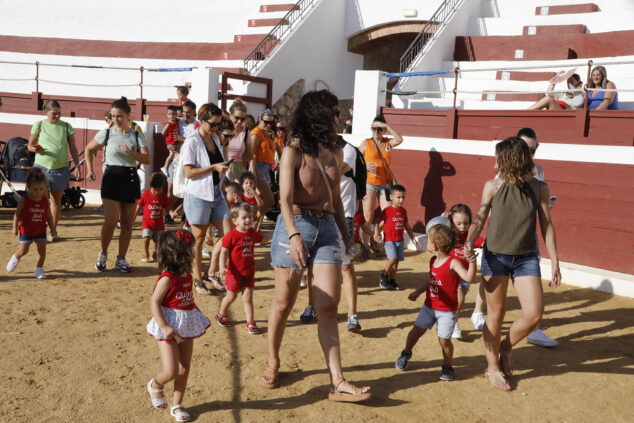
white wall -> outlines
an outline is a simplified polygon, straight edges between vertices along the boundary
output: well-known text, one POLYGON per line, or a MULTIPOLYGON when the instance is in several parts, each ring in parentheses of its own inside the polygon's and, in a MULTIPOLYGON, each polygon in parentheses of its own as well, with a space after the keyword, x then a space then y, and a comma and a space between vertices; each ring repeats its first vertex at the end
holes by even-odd
POLYGON ((412 20, 428 20, 444 0, 392 0, 388 2, 381 0, 346 0, 346 36, 350 36, 357 32, 378 25, 393 21, 412 20), (417 11, 417 16, 412 18, 405 18, 402 12, 406 9, 412 9, 417 11))
POLYGON ((616 11, 633 7, 632 0, 594 0, 590 1, 572 0, 483 0, 482 16, 497 17, 529 16, 535 14, 535 8, 543 6, 570 5, 589 3, 593 3, 598 5, 600 11, 616 11))

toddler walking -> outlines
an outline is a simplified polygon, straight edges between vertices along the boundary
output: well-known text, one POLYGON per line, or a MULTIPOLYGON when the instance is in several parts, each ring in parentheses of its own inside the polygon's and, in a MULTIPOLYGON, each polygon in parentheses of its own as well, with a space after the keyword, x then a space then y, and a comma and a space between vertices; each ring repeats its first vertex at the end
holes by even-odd
POLYGON ((149 190, 144 191, 137 205, 135 216, 137 216, 140 210, 143 209, 142 226, 143 250, 142 262, 148 262, 156 260, 157 254, 157 247, 158 241, 165 228, 164 219, 164 210, 171 206, 170 202, 164 191, 166 183, 166 178, 164 174, 160 172, 154 172, 151 177, 149 190), (150 239, 153 241, 153 251, 151 256, 149 253, 150 239))
POLYGON ((13 219, 13 236, 19 236, 19 244, 16 252, 9 261, 6 267, 8 272, 14 272, 21 258, 28 253, 31 243, 36 242, 38 254, 38 260, 34 272, 34 277, 38 279, 45 279, 46 275, 43 269, 46 253, 47 238, 46 234, 47 222, 50 228, 50 233, 54 239, 57 235, 56 228, 52 216, 49 212, 49 204, 47 196, 47 186, 48 180, 43 170, 37 167, 33 167, 27 172, 26 181, 26 193, 19 201, 13 219))
POLYGON ((158 257, 159 267, 162 271, 155 285, 150 301, 152 317, 146 328, 148 333, 156 339, 161 357, 162 369, 148 382, 147 387, 154 408, 165 411, 168 402, 163 394, 164 385, 174 379, 173 405, 169 413, 179 422, 189 421, 190 417, 182 404, 187 382, 193 350, 193 339, 202 336, 210 325, 210 321, 200 311, 195 305, 192 288, 193 281, 191 272, 194 255, 194 237, 190 232, 179 230, 164 232, 159 241, 158 257))

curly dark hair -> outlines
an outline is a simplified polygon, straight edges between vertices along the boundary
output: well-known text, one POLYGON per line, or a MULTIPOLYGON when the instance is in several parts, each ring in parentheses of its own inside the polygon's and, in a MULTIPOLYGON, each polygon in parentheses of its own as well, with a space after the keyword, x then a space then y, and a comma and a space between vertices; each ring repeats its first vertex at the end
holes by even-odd
POLYGON ((463 213, 467 215, 469 220, 470 224, 472 220, 472 214, 471 210, 467 205, 460 203, 457 204, 453 205, 450 210, 448 216, 448 218, 452 225, 452 227, 454 223, 453 220, 453 216, 457 213, 463 213))
POLYGON ((337 97, 328 90, 322 90, 318 91, 310 91, 303 96, 297 108, 294 113, 291 126, 291 138, 297 138, 299 143, 298 150, 305 154, 315 157, 318 156, 320 145, 328 149, 333 150, 338 149, 337 140, 337 129, 335 125, 335 117, 339 114, 337 97))
POLYGON ((36 183, 47 183, 48 179, 46 174, 41 168, 37 167, 32 167, 27 171, 26 180, 26 187, 27 189, 31 186, 36 183))
POLYGON ((164 231, 159 239, 158 252, 158 262, 159 268, 163 271, 167 271, 175 275, 181 275, 185 273, 191 273, 194 256, 193 246, 194 242, 194 237, 190 232, 183 230, 175 231, 164 231))
POLYGON ((533 176, 533 172, 534 164, 528 146, 524 140, 518 137, 510 137, 496 144, 495 152, 500 178, 506 183, 510 185, 519 185, 527 182, 531 180, 533 176))

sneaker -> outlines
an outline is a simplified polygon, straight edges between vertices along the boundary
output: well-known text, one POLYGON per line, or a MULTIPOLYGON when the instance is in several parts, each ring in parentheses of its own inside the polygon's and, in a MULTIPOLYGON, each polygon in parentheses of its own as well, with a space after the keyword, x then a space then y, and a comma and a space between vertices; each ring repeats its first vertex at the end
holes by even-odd
POLYGON ((409 360, 411 359, 412 355, 411 351, 409 353, 403 350, 400 356, 397 360, 395 364, 396 369, 403 371, 407 369, 409 360))
POLYGON ((14 254, 9 261, 6 266, 7 272, 13 272, 16 268, 19 263, 20 259, 16 258, 15 254, 14 254))
POLYGON ((314 322, 316 319, 316 314, 313 306, 310 305, 306 307, 304 311, 300 317, 300 321, 305 324, 309 324, 314 322))
POLYGON ((95 265, 96 270, 101 271, 105 271, 106 269, 107 254, 100 252, 98 256, 98 259, 95 265))
POLYGON ((485 323, 485 319, 483 313, 473 313, 471 316, 471 320, 475 330, 481 331, 482 330, 485 323))
POLYGON ((42 267, 36 267, 34 271, 34 277, 37 279, 46 279, 46 275, 42 267))
POLYGON ((552 348, 558 345, 558 341, 555 340, 548 337, 540 328, 536 329, 528 335, 527 340, 528 343, 544 347, 548 347, 552 348))
POLYGON ((389 290, 401 290, 400 286, 396 283, 395 279, 390 279, 388 283, 389 290))
POLYGON ((118 221, 116 226, 118 230, 119 229, 120 231, 121 227, 120 222, 119 223, 118 221))
POLYGON ((379 286, 383 289, 388 289, 390 288, 388 276, 384 274, 382 274, 380 275, 380 279, 379 286))
POLYGON ((450 365, 443 364, 442 367, 442 371, 440 376, 439 379, 445 381, 449 381, 453 380, 453 376, 454 370, 452 366, 450 365))
POLYGON ((149 262, 150 260, 148 256, 147 255, 143 255, 141 259, 141 262, 149 262))
POLYGON ((456 320, 452 334, 452 338, 459 339, 463 338, 462 337, 461 331, 459 325, 457 321, 456 320))
POLYGON ((347 324, 347 330, 355 333, 359 333, 361 330, 361 326, 358 321, 357 315, 353 315, 348 317, 347 324))
POLYGON ((117 257, 116 263, 115 266, 115 270, 119 270, 123 273, 127 273, 132 271, 131 267, 124 258, 117 257))
POLYGON ((302 276, 302 278, 300 282, 300 288, 306 288, 307 286, 306 275, 302 276))

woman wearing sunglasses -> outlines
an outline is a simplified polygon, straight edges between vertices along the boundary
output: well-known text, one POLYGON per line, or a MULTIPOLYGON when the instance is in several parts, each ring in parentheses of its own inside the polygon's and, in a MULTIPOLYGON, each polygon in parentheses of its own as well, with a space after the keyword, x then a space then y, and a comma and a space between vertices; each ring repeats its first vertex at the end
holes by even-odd
MULTIPOLYGON (((232 181, 238 181, 246 169, 245 164, 248 165, 249 161, 253 159, 253 147, 251 135, 244 124, 247 114, 247 108, 244 102, 240 98, 236 98, 229 109, 230 120, 233 125, 231 136, 225 138, 225 144, 224 151, 226 159, 234 161, 229 165, 231 172, 232 181)), ((223 132, 228 134, 229 130, 223 130, 223 132)))

